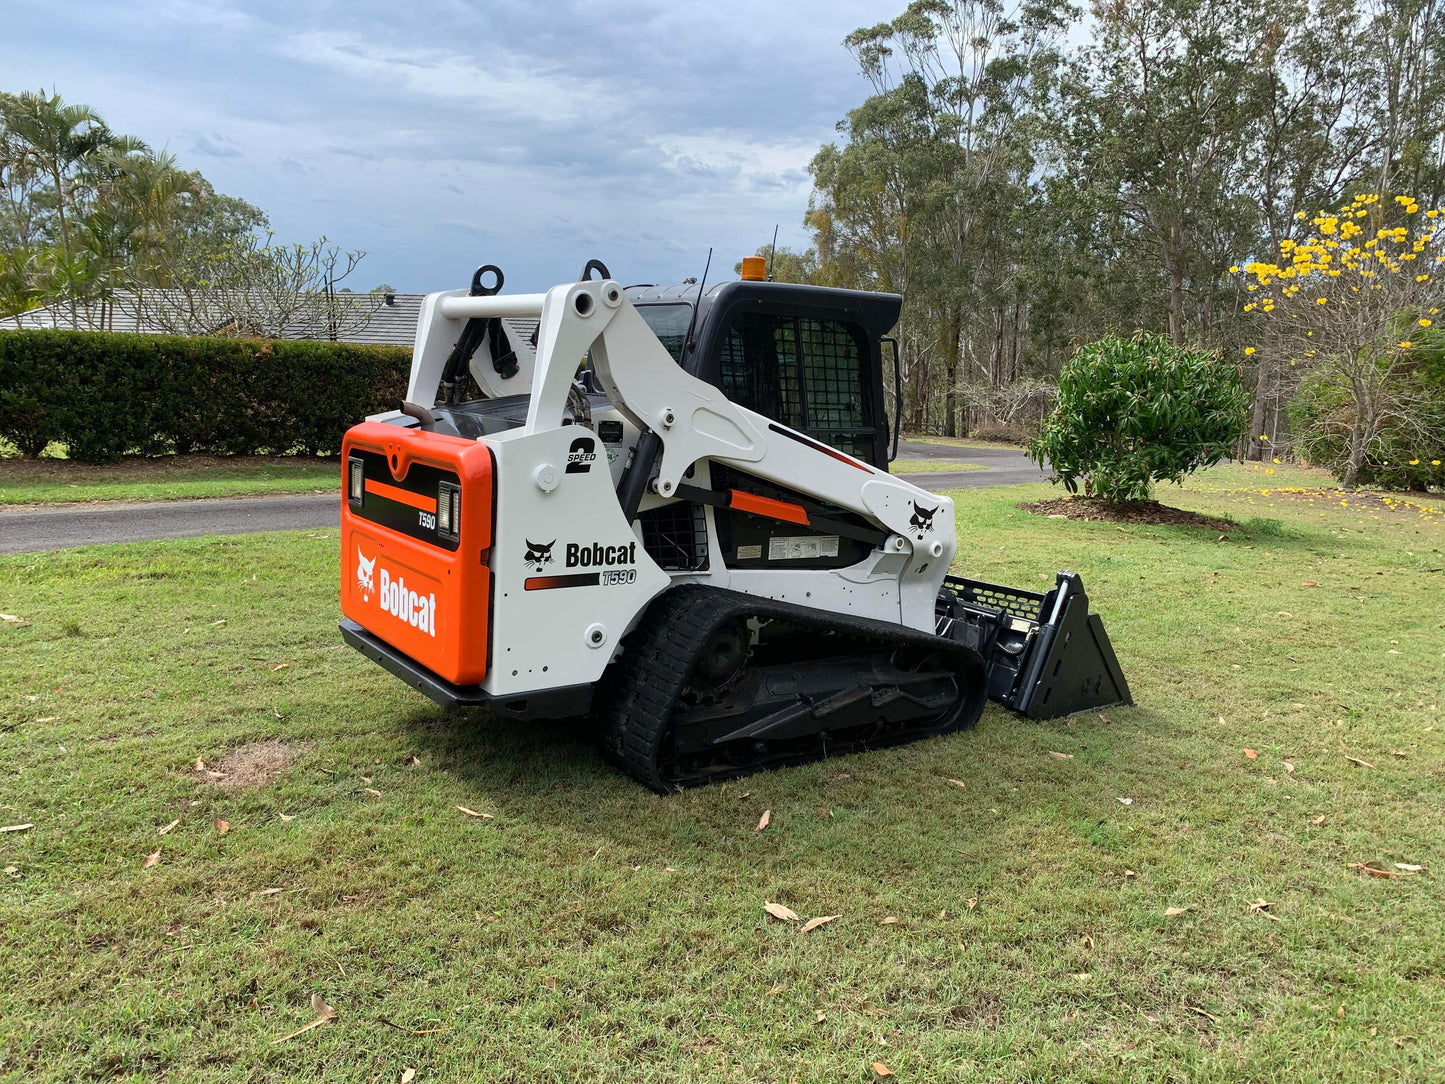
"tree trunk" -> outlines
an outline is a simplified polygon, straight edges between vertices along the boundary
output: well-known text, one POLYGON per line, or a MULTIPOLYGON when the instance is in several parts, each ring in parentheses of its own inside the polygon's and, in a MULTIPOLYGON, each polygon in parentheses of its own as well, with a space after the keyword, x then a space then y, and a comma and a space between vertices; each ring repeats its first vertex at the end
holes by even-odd
POLYGON ((1168 258, 1168 271, 1170 282, 1169 325, 1171 341, 1177 345, 1184 345, 1184 323, 1183 316, 1184 302, 1183 271, 1180 257, 1181 241, 1181 231, 1178 223, 1170 225, 1170 237, 1172 249, 1168 258))
POLYGON ((1248 435, 1246 456, 1249 460, 1262 461, 1264 452, 1263 443, 1260 438, 1264 431, 1265 403, 1269 380, 1269 367, 1266 358, 1268 354, 1259 354, 1258 373, 1251 422, 1251 429, 1248 435))
POLYGON ((957 437, 957 398, 956 385, 960 354, 960 324, 961 314, 957 303, 951 303, 945 323, 947 339, 944 343, 947 385, 945 397, 945 435, 949 437, 957 437))
POLYGON ((1350 436, 1346 467, 1341 484, 1347 489, 1354 489, 1365 457, 1368 416, 1367 393, 1359 380, 1352 381, 1355 407, 1350 436))

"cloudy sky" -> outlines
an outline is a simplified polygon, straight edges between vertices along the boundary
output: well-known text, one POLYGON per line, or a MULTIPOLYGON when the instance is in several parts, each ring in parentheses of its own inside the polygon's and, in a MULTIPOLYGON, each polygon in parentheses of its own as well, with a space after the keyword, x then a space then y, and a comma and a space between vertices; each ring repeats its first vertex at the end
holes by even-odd
POLYGON ((407 292, 460 287, 481 261, 503 266, 510 289, 538 289, 574 277, 588 257, 601 258, 622 281, 674 281, 700 271, 710 245, 724 273, 781 227, 779 245, 806 244, 807 163, 840 118, 869 92, 840 40, 853 29, 893 17, 904 0, 632 0, 625 4, 563 0, 542 3, 436 0, 417 3, 189 0, 51 0, 6 6, 6 32, 0 39, 0 89, 46 88, 99 109, 111 126, 169 150, 224 191, 264 208, 282 241, 319 237, 368 252, 356 288, 388 282, 407 292))

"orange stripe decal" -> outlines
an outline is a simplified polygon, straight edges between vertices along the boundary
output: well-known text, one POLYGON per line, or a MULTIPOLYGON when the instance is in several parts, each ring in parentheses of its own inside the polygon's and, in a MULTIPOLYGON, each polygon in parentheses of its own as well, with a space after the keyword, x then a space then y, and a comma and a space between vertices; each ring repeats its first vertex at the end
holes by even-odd
POLYGON ((807 511, 800 505, 744 492, 730 489, 730 507, 744 512, 758 515, 773 519, 805 526, 809 523, 807 511))
POLYGON ((365 491, 431 513, 436 514, 437 504, 435 499, 368 478, 365 482, 365 491))

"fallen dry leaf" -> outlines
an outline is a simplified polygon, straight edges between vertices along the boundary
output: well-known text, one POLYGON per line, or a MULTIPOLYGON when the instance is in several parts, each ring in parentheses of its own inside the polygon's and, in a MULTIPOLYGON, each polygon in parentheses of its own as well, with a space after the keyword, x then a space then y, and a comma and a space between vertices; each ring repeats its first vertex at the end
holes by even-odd
POLYGON ((1293 774, 1295 771, 1295 766, 1292 762, 1284 761, 1283 765, 1287 774, 1293 774))
POLYGON ((159 848, 157 851, 149 855, 143 860, 142 867, 146 869, 157 866, 161 858, 161 851, 159 848))
POLYGON ((1282 921, 1268 910, 1272 905, 1262 898, 1258 898, 1250 903, 1249 908, 1251 914, 1261 915, 1266 918, 1277 922, 1282 921))
POLYGON ((824 1011, 818 1009, 815 1016, 815 1023, 823 1023, 826 1019, 826 1015, 824 1011))
POLYGON ((1384 869, 1376 863, 1349 863, 1348 868, 1360 870, 1364 874, 1379 878, 1393 878, 1407 876, 1403 873, 1384 869))
POLYGON ((769 826, 771 819, 771 810, 764 810, 755 828, 755 832, 761 832, 769 826))
POLYGON ((1176 917, 1192 910, 1192 906, 1187 906, 1183 907, 1170 907, 1166 909, 1164 913, 1166 917, 1176 917))
POLYGON ((216 831, 221 834, 225 834, 230 831, 231 826, 229 822, 223 819, 218 818, 214 820, 213 825, 216 831))
POLYGON ((880 1061, 875 1061, 872 1065, 873 1072, 880 1078, 885 1078, 894 1076, 893 1071, 880 1061))
POLYGON ((945 781, 950 785, 952 785, 961 789, 966 789, 966 784, 960 780, 952 778, 949 778, 945 781))
POLYGON ((0 834, 18 832, 30 830, 34 827, 34 823, 19 824, 0 827, 0 834))
POLYGON ((282 813, 278 813, 279 818, 284 822, 288 822, 296 819, 296 815, 290 815, 282 813))
POLYGON ((382 792, 375 788, 370 787, 365 788, 365 792, 372 796, 379 798, 382 797, 382 792))
POLYGON ((1185 1007, 1189 1010, 1202 1016, 1207 1018, 1215 1024, 1220 1024, 1219 1018, 1203 1009, 1196 1006, 1189 1005, 1185 1002, 1185 1007))
POLYGON ((19 872, 18 866, 8 865, 4 869, 4 873, 13 875, 19 872))
POLYGON ((777 903, 769 902, 765 902, 764 907, 766 912, 773 917, 781 921, 798 921, 799 917, 797 913, 785 906, 777 903))
POLYGON ((467 807, 461 806, 455 807, 469 817, 479 818, 494 819, 494 815, 490 813, 476 811, 467 807))
POLYGON ((1118 797, 1116 800, 1121 804, 1127 806, 1131 806, 1134 800, 1133 798, 1125 797, 1118 797))
POLYGON ((176 819, 165 826, 158 829, 158 835, 166 835, 176 828, 180 823, 179 819, 176 819))
POLYGON ((1389 754, 1396 757, 1403 758, 1408 757, 1408 753, 1400 749, 1390 748, 1389 754))
POLYGON ((765 996, 774 996, 784 991, 786 987, 781 983, 770 988, 769 990, 765 992, 765 996))
POLYGON ((272 896, 281 893, 285 889, 278 887, 273 887, 266 889, 255 891, 250 894, 251 898, 260 898, 272 896))
POLYGON ((842 917, 841 915, 832 915, 815 917, 807 921, 803 926, 800 932, 805 934, 815 929, 832 922, 842 917))
POLYGON ((1395 863, 1395 868, 1408 873, 1414 873, 1423 871, 1424 867, 1418 864, 1404 863, 1395 863))
POLYGON ((317 1018, 310 1023, 282 1037, 272 1040, 272 1045, 284 1042, 330 1022, 338 1017, 337 1011, 327 1003, 319 993, 312 993, 311 998, 311 1004, 317 1018))
POLYGON ((415 1079, 416 1071, 413 1067, 406 1067, 400 1078, 399 1084, 410 1084, 415 1079))
POLYGON ((1246 748, 1243 750, 1244 756, 1248 759, 1256 759, 1258 755, 1257 751, 1251 748, 1246 748))
POLYGON ((1126 868, 1123 874, 1126 879, 1133 878, 1137 877, 1137 872, 1131 869, 1126 868))
POLYGON ((199 772, 205 770, 204 762, 202 757, 198 756, 195 761, 195 770, 199 772))
POLYGON ((886 916, 878 923, 881 925, 887 925, 898 924, 900 920, 895 916, 886 916))
POLYGON ((1085 933, 1081 938, 1081 945, 1087 950, 1093 950, 1094 946, 1094 942, 1091 936, 1085 933))
POLYGON ((284 669, 289 668, 291 664, 287 663, 281 663, 271 668, 271 672, 277 672, 284 669))
POLYGON ((1344 759, 1361 767, 1372 768, 1376 767, 1373 764, 1353 756, 1348 755, 1344 759))
POLYGON ((1301 584, 1302 587, 1319 587, 1318 583, 1314 581, 1303 581, 1301 584))
POLYGON ((977 906, 979 901, 979 897, 972 897, 966 900, 966 906, 969 911, 974 910, 977 906))
POLYGON ((1326 818, 1325 815, 1321 814, 1311 819, 1310 824, 1317 826, 1323 824, 1326 818))

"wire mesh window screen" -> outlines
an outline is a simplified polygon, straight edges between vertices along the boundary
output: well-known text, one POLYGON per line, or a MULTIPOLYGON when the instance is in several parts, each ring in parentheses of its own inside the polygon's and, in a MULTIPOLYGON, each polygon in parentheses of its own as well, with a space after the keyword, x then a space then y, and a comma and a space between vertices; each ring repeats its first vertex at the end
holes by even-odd
POLYGON ((861 429, 870 426, 871 414, 868 401, 870 385, 865 368, 865 354, 858 340, 847 326, 839 322, 803 319, 799 323, 802 337, 809 426, 815 429, 861 429))
POLYGON ((724 341, 720 361, 721 388, 731 400, 806 433, 856 458, 873 464, 875 451, 870 356, 861 333, 843 322, 749 312, 735 315, 724 341))

